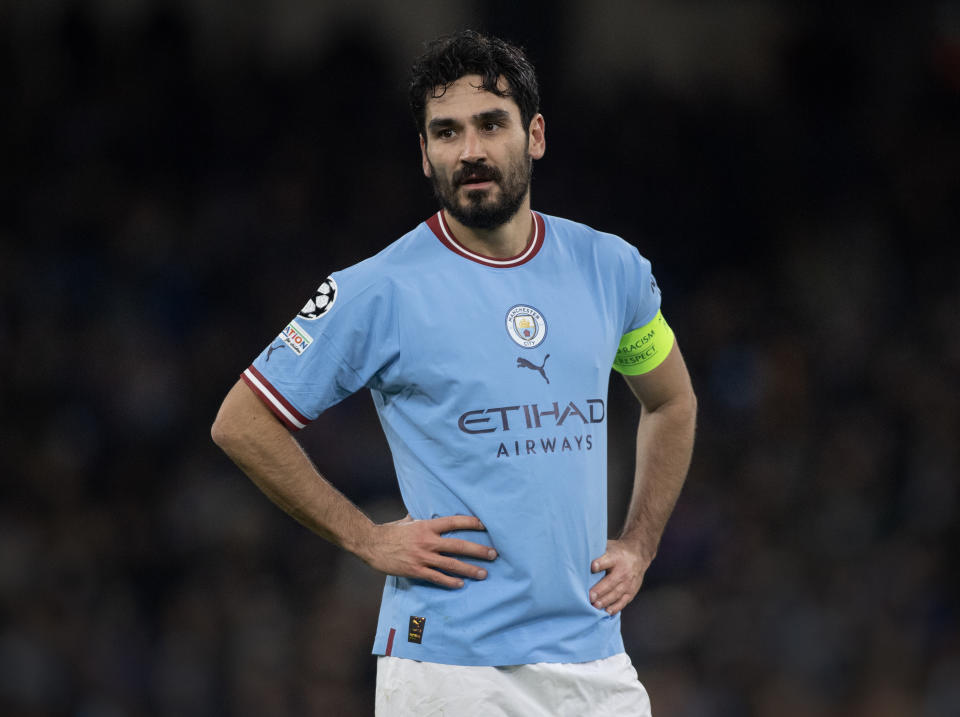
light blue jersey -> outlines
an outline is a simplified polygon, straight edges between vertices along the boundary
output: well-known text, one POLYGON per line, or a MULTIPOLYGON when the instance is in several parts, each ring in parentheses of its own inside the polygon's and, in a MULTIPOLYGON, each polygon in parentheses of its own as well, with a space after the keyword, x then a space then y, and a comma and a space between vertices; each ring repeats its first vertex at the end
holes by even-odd
POLYGON ((479 517, 488 531, 449 534, 495 547, 500 557, 490 563, 463 558, 489 570, 485 581, 466 580, 463 589, 446 589, 424 581, 387 576, 373 653, 462 665, 503 665, 542 662, 585 662, 621 653, 620 619, 590 605, 589 590, 602 576, 590 572, 591 561, 605 552, 607 536, 607 385, 622 337, 655 320, 661 297, 648 262, 623 240, 566 220, 532 213, 533 238, 523 253, 509 260, 475 255, 457 242, 439 213, 373 257, 329 277, 302 310, 244 374, 244 378, 289 428, 300 429, 329 407, 363 387, 370 389, 390 447, 404 504, 415 520, 460 514, 479 517))

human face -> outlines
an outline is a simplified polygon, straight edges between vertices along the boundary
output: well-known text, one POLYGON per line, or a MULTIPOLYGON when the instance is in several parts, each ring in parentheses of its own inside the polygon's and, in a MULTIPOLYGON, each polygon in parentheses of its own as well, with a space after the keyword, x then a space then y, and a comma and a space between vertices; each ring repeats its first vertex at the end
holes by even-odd
MULTIPOLYGON (((468 74, 449 86, 441 97, 427 99, 424 136, 420 136, 424 173, 430 179, 441 206, 459 222, 470 228, 487 230, 494 229, 506 223, 528 202, 533 159, 543 155, 543 117, 537 114, 529 128, 523 126, 518 107, 511 98, 498 96, 480 88, 481 77, 468 74)), ((506 89, 506 83, 501 78, 501 89, 506 89)))

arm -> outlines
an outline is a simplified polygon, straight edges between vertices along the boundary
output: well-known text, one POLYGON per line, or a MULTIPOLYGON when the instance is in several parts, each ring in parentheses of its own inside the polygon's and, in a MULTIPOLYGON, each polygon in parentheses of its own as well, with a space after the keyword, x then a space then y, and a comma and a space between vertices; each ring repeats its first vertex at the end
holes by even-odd
POLYGON ((486 571, 446 555, 459 554, 482 559, 491 559, 497 556, 491 548, 467 541, 442 537, 443 533, 455 530, 485 530, 479 519, 471 516, 450 516, 424 521, 404 520, 381 525, 375 524, 318 472, 295 439, 244 382, 238 381, 225 398, 212 428, 212 438, 273 502, 313 532, 353 553, 373 567, 388 574, 423 579, 451 588, 462 587, 463 581, 459 577, 445 575, 441 570, 476 579, 486 578, 486 571))
POLYGON ((696 413, 696 400, 687 370, 678 346, 674 343, 669 355, 660 366, 646 374, 624 377, 641 404, 641 416, 637 432, 635 476, 632 495, 622 533, 618 539, 608 541, 606 554, 593 561, 592 572, 607 571, 607 575, 591 589, 590 598, 595 607, 606 610, 611 615, 623 609, 639 591, 645 573, 656 554, 660 538, 682 488, 692 455, 696 413))

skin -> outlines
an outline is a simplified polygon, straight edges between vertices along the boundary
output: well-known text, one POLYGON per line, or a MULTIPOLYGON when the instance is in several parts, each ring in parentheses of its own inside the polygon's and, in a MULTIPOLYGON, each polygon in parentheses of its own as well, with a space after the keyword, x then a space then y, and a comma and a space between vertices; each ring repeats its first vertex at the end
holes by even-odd
MULTIPOLYGON (((419 135, 424 176, 445 185, 451 184, 456 173, 471 165, 484 164, 495 168, 506 177, 520 163, 541 158, 545 152, 545 123, 542 114, 535 115, 528 126, 523 125, 518 105, 510 97, 501 97, 480 89, 481 79, 478 75, 467 75, 448 86, 441 97, 428 99, 425 116, 425 135, 419 135)), ((528 188, 519 209, 508 222, 489 230, 467 227, 444 209, 444 217, 459 242, 472 251, 496 258, 508 258, 520 254, 531 240, 530 197, 528 188)), ((503 194, 501 183, 489 181, 461 185, 455 189, 455 200, 464 205, 470 202, 468 194, 475 193, 489 197, 483 201, 496 202, 503 194)), ((500 90, 508 89, 506 83, 501 79, 500 90)))
POLYGON ((495 550, 466 540, 445 538, 441 534, 457 530, 484 530, 482 523, 474 516, 450 516, 427 520, 405 519, 385 524, 375 524, 317 471, 294 437, 244 382, 238 381, 226 396, 212 428, 212 438, 273 502, 313 532, 354 554, 372 567, 386 574, 422 579, 450 588, 463 587, 463 578, 484 579, 487 571, 451 557, 456 554, 489 561, 496 557, 495 550), (463 577, 446 576, 438 570, 444 570, 463 577))
POLYGON ((679 346, 675 343, 666 359, 655 369, 647 374, 624 377, 641 405, 641 417, 638 425, 636 444, 636 465, 632 496, 622 532, 618 539, 608 541, 606 552, 591 563, 592 573, 606 571, 606 575, 590 590, 590 601, 597 609, 605 609, 611 616, 623 609, 636 595, 642 584, 645 573, 655 556, 664 528, 679 495, 688 470, 693 448, 696 414, 696 399, 679 346))
MULTIPOLYGON (((317 471, 294 437, 243 381, 237 381, 224 400, 211 431, 213 439, 272 501, 312 531, 350 552, 385 574, 426 580, 451 589, 462 587, 465 579, 483 580, 488 571, 459 560, 457 556, 494 561, 497 551, 471 541, 442 537, 450 531, 486 530, 477 517, 459 515, 426 520, 405 519, 380 525, 373 522, 317 471)), ((634 598, 656 553, 660 537, 681 489, 692 454, 696 401, 679 347, 675 345, 664 362, 651 373, 626 379, 642 407, 637 433, 637 463, 632 497, 623 531, 591 565, 593 573, 607 572, 590 590, 590 601, 596 607, 614 615, 634 598)), ((466 167, 484 164, 496 168, 504 179, 523 162, 542 157, 545 151, 544 118, 538 114, 524 127, 515 101, 479 89, 478 76, 467 76, 450 85, 441 97, 428 99, 426 110, 426 136, 420 135, 423 174, 449 189, 453 202, 499 202, 505 180, 457 184, 455 177, 466 167)), ((502 259, 520 254, 532 238, 528 189, 516 214, 505 223, 491 229, 471 228, 445 211, 445 218, 460 243, 474 252, 502 259)))

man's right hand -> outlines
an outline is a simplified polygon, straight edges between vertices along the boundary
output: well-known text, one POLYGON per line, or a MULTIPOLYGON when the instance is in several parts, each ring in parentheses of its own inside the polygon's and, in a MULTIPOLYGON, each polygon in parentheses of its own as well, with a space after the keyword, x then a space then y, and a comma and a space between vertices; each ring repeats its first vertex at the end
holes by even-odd
POLYGON ((460 555, 483 560, 494 560, 498 555, 493 548, 461 539, 442 537, 444 533, 466 530, 484 531, 485 527, 477 517, 457 515, 425 520, 414 520, 409 515, 402 520, 373 526, 368 539, 357 555, 373 568, 390 575, 426 580, 447 588, 459 588, 465 584, 459 576, 480 580, 487 576, 487 570, 459 560, 450 555, 460 555))

